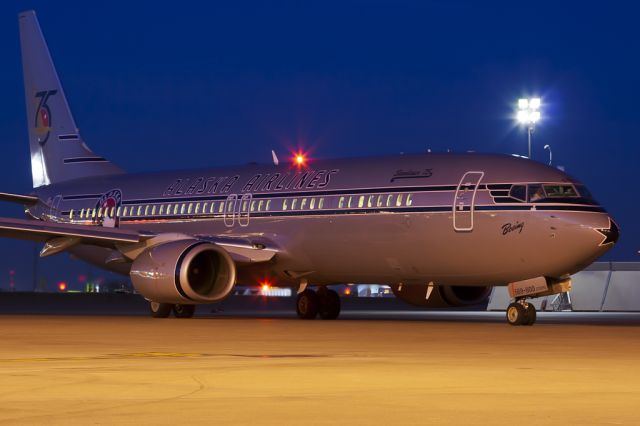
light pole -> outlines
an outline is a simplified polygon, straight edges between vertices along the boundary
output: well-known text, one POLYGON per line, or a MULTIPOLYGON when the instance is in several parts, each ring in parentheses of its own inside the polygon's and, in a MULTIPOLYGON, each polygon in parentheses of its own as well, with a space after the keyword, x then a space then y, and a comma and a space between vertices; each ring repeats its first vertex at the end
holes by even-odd
POLYGON ((541 98, 522 98, 518 100, 518 105, 517 120, 522 124, 527 126, 528 138, 528 158, 531 159, 532 157, 531 145, 532 141, 532 133, 534 132, 535 124, 540 120, 541 116, 540 110, 541 102, 541 98))

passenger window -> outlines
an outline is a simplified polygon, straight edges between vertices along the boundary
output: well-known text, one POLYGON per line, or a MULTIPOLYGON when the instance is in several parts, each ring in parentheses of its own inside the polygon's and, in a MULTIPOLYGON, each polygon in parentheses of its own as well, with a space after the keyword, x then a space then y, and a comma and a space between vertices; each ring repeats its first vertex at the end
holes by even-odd
POLYGON ((396 207, 401 207, 403 203, 403 194, 398 194, 397 196, 396 203, 396 207))
POLYGON ((154 205, 152 206, 151 215, 154 216, 156 215, 156 205, 154 205))
POLYGON ((297 198, 294 198, 292 201, 291 206, 291 210, 295 210, 296 208, 297 202, 297 198))
POLYGON ((161 204, 159 210, 159 215, 163 215, 164 213, 164 204, 161 204))
POLYGON ((259 200, 258 205, 258 211, 262 211, 263 206, 264 202, 263 200, 259 200))
POLYGON ((345 197, 341 197, 340 196, 338 205, 339 209, 342 209, 344 207, 344 203, 345 197))
POLYGON ((310 201, 309 207, 312 211, 315 207, 315 198, 311 198, 310 201))
POLYGON ((149 207, 151 206, 147 205, 145 206, 144 215, 145 217, 149 215, 149 207))
POLYGON ((361 208, 364 206, 365 196, 363 195, 362 194, 359 198, 358 203, 358 207, 361 208))
POLYGON ((378 207, 382 207, 383 203, 383 195, 378 195, 376 205, 378 207))
POLYGON ((103 213, 103 210, 101 206, 98 211, 98 218, 102 217, 103 213))
POLYGON ((173 215, 178 215, 179 204, 174 204, 173 209, 173 215))
POLYGON ((270 209, 271 200, 267 200, 265 210, 267 211, 271 210, 270 209))
POLYGON ((123 216, 127 216, 128 212, 128 207, 125 206, 123 209, 123 216))
POLYGON ((191 214, 193 209, 193 203, 189 203, 188 205, 187 214, 191 214))
POLYGON ((95 218, 96 216, 96 209, 92 209, 92 218, 95 218))
POLYGON ((283 205, 282 210, 285 211, 286 211, 288 207, 287 204, 287 199, 283 199, 283 205))
POLYGON ((73 219, 73 215, 74 211, 72 208, 69 213, 69 219, 71 220, 73 219))
POLYGON ((142 212, 142 206, 138 206, 137 211, 137 216, 141 216, 142 212))
POLYGON ((408 194, 406 200, 406 206, 411 206, 412 204, 412 198, 413 194, 408 194))
POLYGON ((519 201, 526 202, 527 198, 526 193, 528 188, 524 185, 513 185, 510 190, 509 195, 510 197, 515 199, 519 201))
POLYGON ((386 207, 390 207, 392 206, 393 196, 394 195, 390 194, 387 196, 386 207))
POLYGON ((307 198, 303 198, 301 202, 300 209, 303 210, 305 209, 307 202, 307 198))
POLYGON ((83 209, 85 208, 81 209, 80 215, 80 219, 83 219, 84 217, 84 213, 85 209, 83 209))
POLYGON ((324 197, 323 197, 321 198, 320 198, 318 207, 319 209, 323 209, 324 205, 324 197))
MULTIPOLYGON (((220 201, 219 204, 218 212, 221 213, 223 213, 224 209, 224 203, 225 205, 224 201, 220 201)), ((213 202, 212 204, 212 210, 213 208, 213 202)))
POLYGON ((118 206, 116 212, 116 214, 119 218, 121 214, 121 206, 118 206))
POLYGON ((250 211, 253 212, 255 211, 256 203, 256 201, 252 201, 250 207, 250 211))
POLYGON ((352 206, 352 198, 353 197, 349 196, 348 203, 348 208, 351 208, 352 206))

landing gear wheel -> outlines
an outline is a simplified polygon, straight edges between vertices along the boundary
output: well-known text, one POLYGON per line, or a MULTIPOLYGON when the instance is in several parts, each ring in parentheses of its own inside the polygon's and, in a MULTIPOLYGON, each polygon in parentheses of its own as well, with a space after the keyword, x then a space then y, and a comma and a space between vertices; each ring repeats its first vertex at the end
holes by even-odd
POLYGON ((527 303, 527 305, 525 309, 526 315, 526 321, 523 322, 523 325, 531 326, 532 325, 536 322, 537 315, 536 310, 533 304, 531 303, 527 303))
POLYGON ((194 316, 195 310, 195 305, 179 304, 175 304, 177 305, 173 305, 173 309, 175 317, 178 318, 191 318, 194 316))
POLYGON ((166 318, 170 315, 173 305, 171 304, 162 303, 151 301, 150 304, 150 310, 152 318, 166 318))
POLYGON ((313 319, 317 316, 319 308, 319 300, 318 296, 315 291, 308 289, 300 293, 297 297, 297 301, 296 308, 298 316, 302 319, 313 319))
POLYGON ((507 320, 510 325, 523 325, 525 320, 528 319, 524 306, 518 302, 514 302, 509 305, 506 312, 506 316, 507 320))
POLYGON ((319 314, 321 319, 330 320, 337 319, 340 313, 341 306, 341 302, 338 293, 333 290, 328 289, 319 294, 320 299, 320 303, 319 314))

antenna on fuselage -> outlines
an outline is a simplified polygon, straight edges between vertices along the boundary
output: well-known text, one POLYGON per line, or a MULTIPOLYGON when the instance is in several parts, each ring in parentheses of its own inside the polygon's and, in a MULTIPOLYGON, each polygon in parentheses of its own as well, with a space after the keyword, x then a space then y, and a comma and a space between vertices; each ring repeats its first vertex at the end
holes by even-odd
POLYGON ((272 156, 273 161, 274 165, 278 166, 279 164, 279 160, 277 156, 277 155, 274 150, 271 150, 272 156))

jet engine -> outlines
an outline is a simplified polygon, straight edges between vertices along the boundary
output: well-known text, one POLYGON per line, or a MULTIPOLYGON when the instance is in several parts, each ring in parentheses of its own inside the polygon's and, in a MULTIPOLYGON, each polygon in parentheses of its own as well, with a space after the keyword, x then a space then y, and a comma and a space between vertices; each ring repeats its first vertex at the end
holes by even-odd
POLYGON ((159 244, 143 251, 133 262, 130 274, 134 288, 148 300, 162 303, 185 304, 210 303, 218 301, 226 297, 232 291, 236 278, 236 270, 234 262, 226 251, 217 245, 206 242, 190 239, 185 239, 159 244))
POLYGON ((401 300, 412 305, 430 308, 458 307, 475 305, 483 303, 487 301, 491 293, 492 286, 429 286, 429 284, 398 284, 391 286, 394 295, 401 300))

